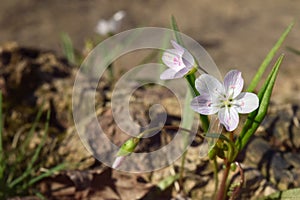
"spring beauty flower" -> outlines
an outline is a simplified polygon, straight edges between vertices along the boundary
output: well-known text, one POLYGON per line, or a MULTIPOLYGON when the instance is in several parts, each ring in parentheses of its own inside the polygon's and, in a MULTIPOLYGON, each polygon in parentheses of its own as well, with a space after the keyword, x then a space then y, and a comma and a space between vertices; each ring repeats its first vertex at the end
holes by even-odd
POLYGON ((184 48, 174 41, 171 41, 172 45, 175 49, 168 49, 163 53, 162 60, 165 65, 169 67, 169 68, 162 73, 160 77, 163 80, 181 78, 183 77, 191 71, 194 67, 193 67, 195 63, 193 56, 184 48))
POLYGON ((195 86, 201 95, 196 97, 192 100, 191 105, 192 109, 201 114, 206 115, 210 115, 218 113, 218 117, 221 124, 223 124, 227 131, 232 131, 236 129, 238 125, 239 121, 239 113, 242 114, 250 113, 258 108, 259 104, 259 100, 256 94, 247 92, 241 92, 243 88, 244 82, 240 72, 237 70, 231 70, 225 76, 223 84, 213 76, 206 74, 201 75, 200 77, 196 79, 195 86))
POLYGON ((99 20, 96 27, 96 33, 101 34, 99 35, 104 35, 104 36, 110 33, 113 34, 117 33, 120 30, 121 26, 122 23, 126 15, 126 12, 122 10, 121 10, 117 12, 116 12, 111 18, 107 20, 103 19, 99 20))
POLYGON ((113 163, 112 168, 116 169, 119 168, 126 158, 128 156, 134 151, 138 144, 140 140, 140 138, 138 137, 128 139, 125 143, 123 143, 121 147, 117 153, 116 157, 113 163))

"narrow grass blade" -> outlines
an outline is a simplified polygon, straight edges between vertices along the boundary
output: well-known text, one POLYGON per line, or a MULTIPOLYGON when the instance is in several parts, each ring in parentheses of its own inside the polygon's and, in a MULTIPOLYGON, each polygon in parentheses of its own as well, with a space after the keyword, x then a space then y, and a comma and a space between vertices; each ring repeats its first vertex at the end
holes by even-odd
POLYGON ((28 165, 26 170, 25 171, 21 176, 14 180, 10 183, 8 185, 9 188, 13 188, 16 185, 21 182, 25 179, 31 174, 33 170, 33 166, 37 159, 42 148, 44 144, 46 139, 49 126, 50 116, 50 111, 48 111, 47 114, 47 120, 45 125, 44 134, 42 140, 35 151, 33 156, 28 165))
POLYGON ((249 86, 247 90, 249 92, 253 92, 260 80, 263 74, 273 58, 280 47, 281 45, 284 41, 288 34, 291 30, 294 24, 294 22, 292 22, 283 33, 274 46, 267 55, 266 57, 263 61, 254 77, 249 86))
POLYGON ((289 50, 291 52, 296 53, 294 54, 300 55, 300 50, 290 47, 286 47, 288 51, 289 50))
POLYGON ((39 121, 40 121, 41 116, 43 112, 44 102, 43 102, 37 114, 33 124, 29 131, 29 132, 26 137, 25 141, 22 143, 20 148, 21 150, 21 157, 24 156, 25 151, 26 153, 26 148, 28 147, 29 143, 31 140, 33 136, 34 132, 35 131, 39 121))
POLYGON ((69 35, 68 34, 63 32, 62 34, 61 32, 61 37, 63 52, 69 62, 74 64, 75 62, 75 53, 72 41, 69 35))
POLYGON ((182 39, 179 33, 180 32, 175 18, 172 14, 171 19, 171 26, 174 31, 175 36, 177 43, 184 47, 184 44, 182 39))
POLYGON ((32 179, 28 182, 28 184, 23 185, 23 189, 25 189, 31 186, 41 180, 54 174, 55 173, 60 171, 66 168, 66 164, 65 163, 61 163, 63 164, 60 164, 50 169, 46 172, 32 179))
POLYGON ((273 68, 269 76, 265 82, 258 95, 258 97, 260 100, 260 105, 258 109, 250 114, 249 113, 248 119, 247 119, 240 135, 236 143, 236 147, 238 148, 238 152, 242 150, 245 146, 251 137, 257 129, 263 120, 267 112, 272 92, 278 73, 281 64, 284 56, 282 54, 278 59, 273 68))

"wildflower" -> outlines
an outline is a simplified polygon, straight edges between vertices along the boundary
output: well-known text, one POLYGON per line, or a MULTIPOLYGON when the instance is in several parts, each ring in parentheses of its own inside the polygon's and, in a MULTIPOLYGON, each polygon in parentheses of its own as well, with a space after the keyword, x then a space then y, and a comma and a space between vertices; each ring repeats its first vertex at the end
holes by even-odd
POLYGON ((171 41, 172 45, 175 49, 167 49, 163 54, 162 59, 163 63, 169 67, 170 68, 166 70, 161 74, 160 78, 164 80, 168 79, 172 79, 181 78, 187 74, 192 70, 195 63, 193 56, 184 48, 178 44, 174 41, 171 41))
POLYGON ((116 12, 110 19, 106 20, 103 19, 99 20, 99 21, 96 27, 96 32, 101 35, 106 35, 110 33, 117 33, 119 30, 121 26, 122 22, 126 15, 126 12, 121 10, 121 11, 116 12))
POLYGON ((134 151, 138 144, 140 140, 140 138, 136 137, 128 139, 125 143, 123 143, 121 147, 117 153, 116 157, 113 163, 112 168, 117 169, 123 162, 126 158, 128 156, 134 151))
POLYGON ((239 121, 239 113, 244 114, 249 113, 257 109, 259 105, 259 100, 256 94, 247 92, 241 92, 243 88, 244 81, 242 77, 240 72, 236 70, 231 70, 225 76, 223 84, 218 80, 212 76, 207 74, 204 74, 197 78, 195 84, 196 89, 199 91, 200 95, 196 97, 192 100, 191 105, 192 109, 201 114, 206 115, 210 115, 218 113, 218 117, 220 121, 220 123, 224 125, 227 131, 232 131, 236 129, 238 125, 239 121))

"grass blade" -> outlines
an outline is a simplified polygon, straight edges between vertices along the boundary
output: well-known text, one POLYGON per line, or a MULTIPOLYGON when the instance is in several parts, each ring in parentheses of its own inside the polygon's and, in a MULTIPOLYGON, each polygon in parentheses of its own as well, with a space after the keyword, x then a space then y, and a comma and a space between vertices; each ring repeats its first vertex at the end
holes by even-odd
POLYGON ((67 59, 70 63, 75 64, 75 53, 72 41, 69 35, 68 34, 63 32, 62 34, 61 32, 61 37, 63 52, 67 59))
POLYGON ((31 128, 30 129, 28 134, 25 140, 22 144, 20 148, 21 148, 21 154, 22 152, 21 156, 23 156, 26 151, 25 149, 28 147, 29 143, 31 140, 33 136, 35 130, 38 124, 38 122, 39 122, 43 112, 44 102, 43 102, 39 110, 38 111, 37 115, 31 128))
POLYGON ((294 24, 294 22, 292 22, 286 29, 278 40, 274 46, 267 55, 265 59, 263 61, 254 77, 251 82, 247 90, 249 92, 253 92, 262 76, 268 66, 278 50, 284 41, 288 34, 291 30, 294 24))
POLYGON ((47 114, 47 119, 44 132, 44 136, 43 136, 42 140, 35 151, 33 156, 25 171, 21 176, 14 180, 10 183, 9 183, 8 187, 11 188, 12 188, 16 185, 21 182, 31 174, 33 170, 33 166, 36 161, 41 150, 45 142, 49 126, 50 116, 50 111, 48 111, 47 114))
POLYGON ((249 113, 248 119, 247 119, 239 137, 236 143, 236 147, 238 148, 238 152, 242 150, 245 146, 251 137, 257 129, 263 120, 267 112, 272 92, 282 61, 284 56, 282 55, 281 55, 276 62, 270 74, 265 82, 258 95, 258 97, 260 100, 260 105, 258 109, 250 114, 249 113))
POLYGON ((177 43, 184 47, 184 44, 182 39, 179 33, 180 32, 175 18, 172 14, 171 19, 171 26, 174 31, 175 36, 177 43))
POLYGON ((288 51, 289 50, 291 52, 295 53, 296 55, 300 55, 300 50, 290 47, 286 47, 288 51))
POLYGON ((25 189, 31 186, 44 178, 48 177, 59 171, 60 171, 66 168, 66 167, 65 163, 58 165, 50 169, 46 172, 32 179, 28 182, 28 184, 23 185, 23 189, 25 189))

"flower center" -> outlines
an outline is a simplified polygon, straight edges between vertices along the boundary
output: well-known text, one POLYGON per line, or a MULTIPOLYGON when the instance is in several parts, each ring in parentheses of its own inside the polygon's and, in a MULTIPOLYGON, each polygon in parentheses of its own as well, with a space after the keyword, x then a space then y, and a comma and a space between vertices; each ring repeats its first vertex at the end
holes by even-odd
POLYGON ((233 99, 231 98, 224 98, 226 99, 222 100, 222 105, 223 103, 222 107, 229 107, 230 108, 233 104, 233 99))

